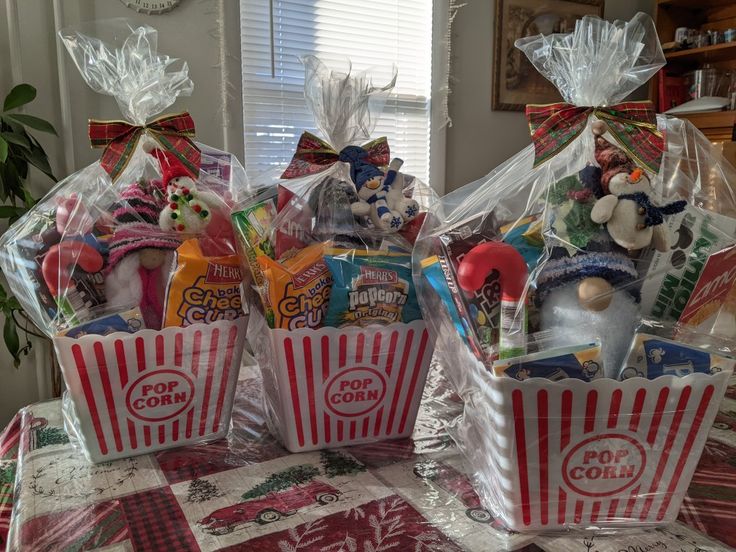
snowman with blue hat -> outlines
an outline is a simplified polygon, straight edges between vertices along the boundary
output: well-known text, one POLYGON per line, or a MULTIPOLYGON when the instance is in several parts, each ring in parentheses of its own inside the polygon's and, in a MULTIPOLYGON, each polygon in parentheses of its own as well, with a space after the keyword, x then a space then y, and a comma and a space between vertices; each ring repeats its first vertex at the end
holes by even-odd
POLYGON ((419 212, 419 205, 415 200, 405 197, 403 190, 403 178, 397 178, 403 161, 397 158, 393 159, 385 171, 367 161, 368 153, 365 149, 359 146, 347 146, 340 153, 339 160, 349 164, 351 177, 356 187, 358 200, 350 205, 354 216, 369 217, 375 226, 384 231, 395 232, 399 230, 407 223, 415 218, 419 212))

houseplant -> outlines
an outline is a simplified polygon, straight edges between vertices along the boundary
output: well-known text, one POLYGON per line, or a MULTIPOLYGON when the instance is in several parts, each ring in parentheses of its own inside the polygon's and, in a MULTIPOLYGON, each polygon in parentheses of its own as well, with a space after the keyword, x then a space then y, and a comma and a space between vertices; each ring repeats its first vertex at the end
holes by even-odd
MULTIPOLYGON (((16 111, 21 107, 33 101, 36 96, 36 89, 28 84, 21 84, 14 87, 4 99, 2 112, 0 116, 0 218, 12 223, 34 205, 36 201, 27 186, 33 166, 56 183, 56 179, 49 164, 47 154, 36 138, 30 133, 28 129, 57 135, 54 127, 48 122, 40 118, 16 111)), ((30 335, 45 337, 29 328, 30 324, 16 298, 10 294, 0 284, 0 312, 4 313, 3 339, 7 349, 13 357, 17 369, 23 356, 28 354, 31 349, 30 335), (22 345, 18 329, 20 327, 25 341, 22 345)))

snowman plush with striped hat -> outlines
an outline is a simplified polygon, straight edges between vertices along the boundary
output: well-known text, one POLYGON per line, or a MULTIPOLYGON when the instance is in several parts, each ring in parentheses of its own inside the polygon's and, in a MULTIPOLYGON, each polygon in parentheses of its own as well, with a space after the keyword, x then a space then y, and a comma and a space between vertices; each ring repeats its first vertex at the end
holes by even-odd
POLYGON ((160 162, 162 178, 165 187, 167 204, 162 210, 159 216, 159 225, 163 230, 184 233, 201 234, 212 219, 212 211, 211 206, 217 204, 218 198, 210 192, 198 190, 195 182, 188 173, 185 168, 174 155, 169 152, 156 149, 151 152, 160 162))
POLYGON ((340 152, 339 160, 349 164, 351 177, 356 187, 358 200, 350 205, 354 216, 368 216, 375 226, 383 231, 394 232, 399 230, 407 223, 415 218, 419 212, 419 204, 414 200, 404 196, 403 187, 403 179, 397 177, 403 161, 397 158, 391 161, 385 172, 367 161, 368 153, 361 146, 347 146, 340 152))

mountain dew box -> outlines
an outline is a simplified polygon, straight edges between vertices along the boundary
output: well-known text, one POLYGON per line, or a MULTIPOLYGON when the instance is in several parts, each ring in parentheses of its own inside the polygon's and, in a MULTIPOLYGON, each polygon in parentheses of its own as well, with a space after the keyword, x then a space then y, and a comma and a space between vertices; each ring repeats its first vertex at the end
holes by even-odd
POLYGON ((325 251, 325 261, 332 275, 333 285, 325 325, 337 327, 352 326, 386 325, 399 322, 407 323, 421 318, 412 279, 411 256, 400 252, 391 252, 383 250, 330 248, 325 251))
POLYGON ((272 324, 274 317, 268 294, 265 289, 265 285, 263 273, 258 261, 258 257, 274 258, 274 251, 268 236, 267 231, 276 215, 276 209, 273 198, 269 197, 264 199, 258 200, 239 211, 232 213, 231 217, 235 231, 236 238, 243 257, 246 261, 253 278, 253 283, 262 301, 266 318, 272 324))
POLYGON ((688 206, 683 212, 666 218, 667 231, 674 242, 666 252, 652 251, 648 272, 642 283, 641 296, 642 315, 662 320, 677 321, 680 317, 692 294, 709 256, 734 243, 736 232, 736 219, 688 206))
POLYGON ((267 230, 276 215, 276 211, 273 199, 269 198, 256 202, 240 211, 234 212, 231 216, 236 231, 236 235, 252 273, 255 285, 259 287, 263 286, 263 276, 257 258, 263 255, 274 259, 274 252, 267 235, 267 230))

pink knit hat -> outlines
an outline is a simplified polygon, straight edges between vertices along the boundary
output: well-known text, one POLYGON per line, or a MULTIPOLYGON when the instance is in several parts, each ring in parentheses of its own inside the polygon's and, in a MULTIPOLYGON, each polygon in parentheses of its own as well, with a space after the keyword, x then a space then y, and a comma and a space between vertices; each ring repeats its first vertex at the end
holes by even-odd
POLYGON ((146 248, 150 248, 166 250, 174 250, 181 244, 176 236, 162 231, 159 226, 158 221, 159 214, 165 205, 165 201, 160 191, 160 183, 153 181, 147 184, 142 182, 131 184, 121 194, 120 200, 113 208, 113 216, 115 223, 114 232, 109 244, 108 269, 112 269, 121 259, 133 252, 146 248))

